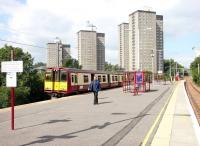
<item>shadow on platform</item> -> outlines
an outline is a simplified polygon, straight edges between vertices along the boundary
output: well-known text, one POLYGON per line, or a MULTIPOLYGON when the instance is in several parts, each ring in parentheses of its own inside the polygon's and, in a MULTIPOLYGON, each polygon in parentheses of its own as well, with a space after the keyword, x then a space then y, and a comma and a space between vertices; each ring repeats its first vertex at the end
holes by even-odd
POLYGON ((126 113, 111 113, 111 115, 124 115, 128 113, 126 113))
POLYGON ((40 126, 40 125, 51 124, 62 122, 69 122, 73 120, 65 119, 61 119, 63 120, 51 120, 48 122, 46 122, 39 124, 28 126, 23 127, 19 128, 16 128, 16 130, 18 130, 28 128, 40 126))
POLYGON ((101 97, 98 99, 105 99, 110 97, 101 97))
POLYGON ((39 144, 48 142, 52 141, 56 139, 68 139, 77 137, 79 137, 73 134, 76 134, 87 131, 95 129, 102 129, 107 127, 108 126, 119 123, 126 121, 131 121, 132 123, 132 121, 137 119, 138 118, 144 117, 145 116, 150 114, 143 114, 145 115, 138 116, 131 118, 126 119, 117 121, 115 122, 105 122, 104 124, 100 125, 95 125, 88 128, 77 131, 76 131, 69 133, 61 135, 55 136, 57 135, 47 135, 39 137, 38 136, 39 140, 33 141, 29 143, 22 145, 20 146, 26 146, 35 144, 39 144))
POLYGON ((105 102, 102 102, 98 103, 98 105, 103 104, 113 103, 111 102, 113 101, 109 101, 105 102))
POLYGON ((146 91, 147 93, 150 92, 155 92, 159 90, 155 89, 154 90, 150 90, 146 91))

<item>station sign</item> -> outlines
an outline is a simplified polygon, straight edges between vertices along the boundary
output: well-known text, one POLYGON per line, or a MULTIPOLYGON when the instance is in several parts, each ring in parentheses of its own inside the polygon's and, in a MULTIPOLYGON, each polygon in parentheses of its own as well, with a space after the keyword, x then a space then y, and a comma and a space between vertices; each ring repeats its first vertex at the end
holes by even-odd
POLYGON ((9 87, 16 87, 17 85, 17 81, 16 72, 8 72, 6 75, 6 86, 9 87))
POLYGON ((141 84, 143 81, 143 79, 142 72, 136 72, 136 82, 137 84, 141 84))
POLYGON ((14 73, 19 72, 23 72, 23 61, 3 61, 5 62, 1 62, 1 72, 16 72, 14 73))

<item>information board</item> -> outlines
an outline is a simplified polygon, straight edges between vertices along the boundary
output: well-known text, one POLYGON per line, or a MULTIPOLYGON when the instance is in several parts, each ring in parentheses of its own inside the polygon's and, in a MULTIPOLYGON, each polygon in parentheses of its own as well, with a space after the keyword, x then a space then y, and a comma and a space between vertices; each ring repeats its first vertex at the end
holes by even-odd
POLYGON ((136 72, 136 84, 139 84, 137 83, 141 84, 143 81, 142 72, 136 72))
POLYGON ((14 72, 8 72, 6 75, 6 86, 9 87, 16 87, 17 85, 16 73, 14 72))
POLYGON ((3 61, 5 62, 1 62, 1 72, 23 72, 23 61, 3 61))

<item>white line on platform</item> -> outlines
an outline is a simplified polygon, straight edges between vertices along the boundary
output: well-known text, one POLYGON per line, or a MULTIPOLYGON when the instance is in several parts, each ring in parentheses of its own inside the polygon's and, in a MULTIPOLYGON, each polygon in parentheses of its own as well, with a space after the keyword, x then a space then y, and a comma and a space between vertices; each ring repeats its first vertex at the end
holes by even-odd
MULTIPOLYGON (((193 109, 192 108, 191 104, 189 100, 189 98, 186 92, 186 90, 185 90, 184 91, 184 92, 186 100, 187 109, 188 109, 191 116, 192 121, 193 125, 192 125, 195 131, 196 137, 198 141, 198 142, 200 146, 200 126, 199 125, 196 117, 193 109)), ((184 86, 184 90, 185 88, 184 86)))

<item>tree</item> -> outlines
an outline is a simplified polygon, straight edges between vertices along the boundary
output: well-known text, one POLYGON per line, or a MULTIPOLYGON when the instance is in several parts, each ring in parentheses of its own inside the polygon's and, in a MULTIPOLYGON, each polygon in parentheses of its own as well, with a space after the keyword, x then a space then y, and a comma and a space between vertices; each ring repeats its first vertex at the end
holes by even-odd
POLYGON ((82 68, 81 64, 80 66, 78 60, 75 59, 71 57, 70 57, 62 62, 65 62, 63 63, 63 67, 74 68, 81 69, 82 68))
POLYGON ((200 64, 200 57, 196 57, 194 61, 191 63, 190 68, 192 72, 193 81, 198 85, 200 85, 200 71, 198 74, 198 64, 200 64))
POLYGON ((106 71, 112 71, 113 66, 112 65, 111 63, 105 62, 104 69, 106 71))
POLYGON ((169 78, 171 76, 175 76, 176 72, 176 67, 178 72, 182 72, 184 67, 180 64, 177 62, 176 62, 172 59, 164 59, 164 70, 165 78, 169 78), (171 74, 170 76, 170 72, 171 70, 171 74))
MULTIPOLYGON (((2 48, 0 48, 0 62, 3 61, 9 61, 10 59, 11 54, 11 50, 14 50, 14 60, 22 60, 23 62, 23 72, 21 73, 17 73, 17 88, 15 88, 15 101, 16 105, 27 103, 34 101, 36 101, 35 98, 35 97, 39 97, 37 99, 37 101, 45 99, 43 98, 45 97, 40 95, 44 95, 43 88, 43 83, 44 85, 43 79, 39 77, 39 75, 36 70, 33 70, 33 59, 29 53, 27 51, 25 54, 21 48, 9 46, 6 45, 2 48)), ((1 73, 3 74, 0 74, 0 93, 1 91, 0 98, 0 108, 8 106, 10 94, 5 86, 5 73, 1 73)))
POLYGON ((38 62, 34 64, 34 68, 45 66, 46 66, 46 63, 40 62, 38 62))
POLYGON ((119 65, 118 64, 114 65, 110 64, 112 63, 105 62, 104 69, 106 71, 123 71, 123 69, 119 67, 119 65))

